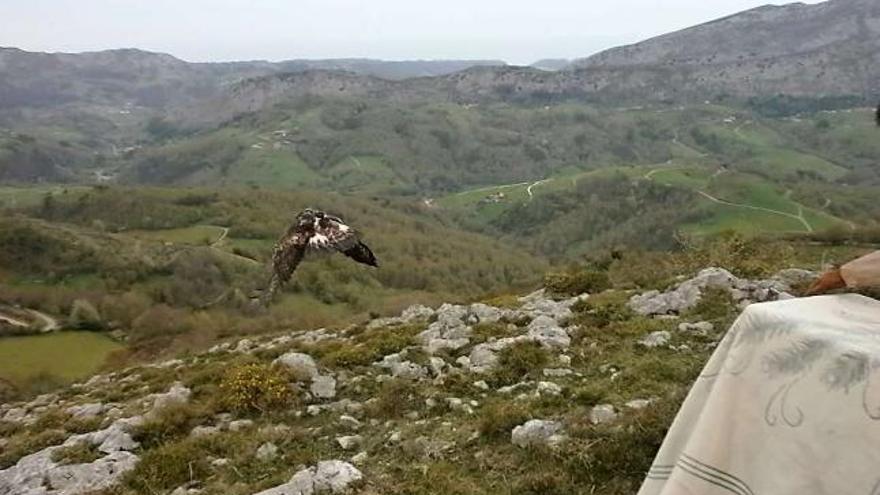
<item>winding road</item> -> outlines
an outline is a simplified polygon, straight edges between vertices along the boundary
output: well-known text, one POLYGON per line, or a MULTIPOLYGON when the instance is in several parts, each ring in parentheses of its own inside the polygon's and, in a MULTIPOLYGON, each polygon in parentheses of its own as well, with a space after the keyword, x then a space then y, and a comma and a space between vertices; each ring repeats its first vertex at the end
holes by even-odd
POLYGON ((221 227, 222 231, 221 235, 211 244, 211 247, 216 249, 227 237, 230 229, 226 227, 221 227))
POLYGON ((529 198, 530 202, 532 200, 534 195, 532 189, 537 186, 541 185, 552 180, 553 179, 546 179, 539 181, 535 182, 528 186, 527 191, 529 198))
POLYGON ((696 192, 705 198, 715 203, 727 206, 754 210, 784 216, 799 221, 809 233, 815 232, 813 228, 806 219, 804 216, 803 206, 798 206, 799 212, 797 215, 781 211, 763 207, 745 204, 735 203, 717 198, 701 190, 697 190, 696 192))
MULTIPOLYGON (((814 229, 804 216, 804 211, 803 206, 798 205, 798 214, 795 214, 764 207, 727 201, 716 197, 702 190, 695 189, 696 192, 706 199, 720 205, 757 211, 778 215, 793 219, 799 222, 803 225, 807 232, 812 233, 814 229)), ((677 170, 682 169, 687 167, 679 167, 671 168, 667 167, 654 169, 645 174, 644 179, 653 180, 654 175, 659 172, 677 170)), ((725 172, 721 168, 712 178, 713 178, 725 172)))
MULTIPOLYGON (((55 318, 39 311, 31 309, 24 310, 25 311, 34 317, 35 320, 42 322, 42 326, 39 330, 40 333, 47 333, 55 331, 61 328, 59 321, 55 318)), ((13 326, 24 328, 31 327, 32 323, 26 321, 11 315, 0 310, 0 322, 5 322, 13 326)))

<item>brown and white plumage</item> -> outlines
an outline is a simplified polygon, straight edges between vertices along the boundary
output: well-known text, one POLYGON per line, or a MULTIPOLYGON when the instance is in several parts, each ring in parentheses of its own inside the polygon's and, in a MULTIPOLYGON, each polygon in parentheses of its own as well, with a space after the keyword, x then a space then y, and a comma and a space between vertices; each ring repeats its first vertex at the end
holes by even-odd
POLYGON ((322 211, 307 208, 297 216, 295 221, 275 245, 272 258, 272 276, 266 290, 260 299, 266 305, 278 290, 289 281, 297 267, 307 253, 340 252, 360 263, 378 268, 378 262, 369 247, 361 241, 358 233, 339 218, 328 215, 322 211))

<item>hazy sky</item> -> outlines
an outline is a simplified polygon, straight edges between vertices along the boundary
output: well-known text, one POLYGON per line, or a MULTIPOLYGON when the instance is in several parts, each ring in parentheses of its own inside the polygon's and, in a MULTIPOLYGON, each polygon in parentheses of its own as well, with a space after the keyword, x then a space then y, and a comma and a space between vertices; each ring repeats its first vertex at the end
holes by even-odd
POLYGON ((768 3, 767 0, 432 0, 132 0, 0 0, 0 46, 12 46, 35 51, 61 51, 72 52, 127 47, 166 52, 191 61, 353 57, 400 59, 474 58, 497 59, 523 64, 542 58, 572 58, 585 56, 605 48, 639 40, 768 3))

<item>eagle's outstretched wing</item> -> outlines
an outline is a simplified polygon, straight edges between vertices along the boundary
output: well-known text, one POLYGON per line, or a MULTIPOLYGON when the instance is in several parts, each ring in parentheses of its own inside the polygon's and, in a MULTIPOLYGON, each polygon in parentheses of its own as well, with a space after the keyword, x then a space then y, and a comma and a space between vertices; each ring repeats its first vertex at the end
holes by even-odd
POLYGON ((312 232, 292 226, 282 238, 275 245, 272 256, 272 274, 266 288, 261 293, 259 297, 260 303, 264 306, 268 306, 271 300, 281 287, 290 280, 297 267, 304 258, 312 232))
POLYGON ((304 257, 309 242, 312 237, 311 233, 294 229, 278 241, 273 251, 272 261, 274 273, 282 284, 288 282, 299 264, 304 257))
POLYGON ((367 265, 377 267, 378 263, 372 251, 361 241, 358 233, 339 218, 330 216, 325 216, 317 222, 315 233, 309 241, 309 248, 318 251, 338 251, 358 262, 367 265))
POLYGON ((275 246, 272 257, 272 275, 267 287, 259 297, 261 303, 266 307, 279 289, 290 280, 294 272, 307 253, 311 251, 324 252, 338 251, 358 262, 376 267, 378 263, 372 251, 362 242, 356 231, 344 223, 340 218, 329 216, 320 211, 307 209, 298 215, 296 221, 275 246))

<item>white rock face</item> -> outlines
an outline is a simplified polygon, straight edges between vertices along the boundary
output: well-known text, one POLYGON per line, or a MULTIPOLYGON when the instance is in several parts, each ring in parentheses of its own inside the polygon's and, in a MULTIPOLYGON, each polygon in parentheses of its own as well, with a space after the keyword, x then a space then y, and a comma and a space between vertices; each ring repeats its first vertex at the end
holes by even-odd
POLYGON ((257 495, 316 495, 324 493, 345 493, 351 485, 363 479, 362 473, 355 466, 343 461, 334 460, 319 462, 317 466, 297 472, 288 483, 256 494, 257 495))
POLYGON ((90 403, 77 406, 73 406, 65 410, 75 418, 93 418, 103 413, 105 408, 104 404, 100 403, 90 403))
POLYGON ((629 307, 636 313, 646 316, 656 315, 679 314, 692 308, 701 300, 702 292, 708 288, 719 288, 729 291, 735 302, 742 307, 754 302, 764 302, 790 298, 793 285, 811 280, 815 277, 815 273, 802 270, 783 270, 769 280, 753 281, 741 279, 721 268, 707 268, 699 273, 695 278, 683 282, 673 289, 664 293, 653 291, 632 297, 629 302, 629 307))
POLYGON ((159 410, 169 405, 177 403, 185 403, 189 401, 192 391, 182 384, 178 382, 172 385, 168 392, 161 394, 153 394, 146 399, 152 401, 152 410, 146 415, 150 416, 154 414, 159 410))
POLYGON ((139 457, 127 451, 136 449, 139 445, 126 430, 142 421, 140 416, 116 421, 108 428, 95 432, 72 436, 66 440, 62 446, 52 446, 22 458, 13 466, 0 472, 0 495, 73 495, 100 490, 111 486, 136 465, 139 457), (59 465, 52 460, 53 452, 63 447, 72 446, 84 442, 97 446, 99 450, 107 455, 91 463, 72 465, 59 465))
POLYGON ((501 320, 504 314, 501 310, 495 307, 480 303, 470 305, 469 309, 469 313, 472 318, 474 323, 495 323, 501 320))
POLYGON ((568 348, 571 344, 571 340, 566 331, 560 327, 556 319, 542 315, 534 319, 528 326, 528 337, 547 348, 568 348))
POLYGON ((314 359, 309 355, 295 352, 291 352, 278 357, 275 362, 290 369, 298 380, 303 380, 312 379, 319 375, 318 367, 314 359))
POLYGON ((564 441, 565 437, 561 434, 563 427, 561 423, 555 421, 541 420, 531 420, 517 427, 512 431, 511 440, 514 445, 524 448, 529 446, 548 445, 556 445, 564 441))
POLYGON ((48 471, 47 476, 50 484, 55 490, 46 492, 47 494, 56 493, 60 495, 87 493, 112 486, 120 479, 121 475, 133 469, 138 461, 138 457, 132 453, 119 451, 88 464, 83 464, 60 466, 48 471))
POLYGON ((432 317, 435 313, 434 309, 421 305, 413 305, 403 311, 399 317, 373 319, 367 326, 369 330, 396 325, 409 324, 418 321, 426 320, 432 317))

